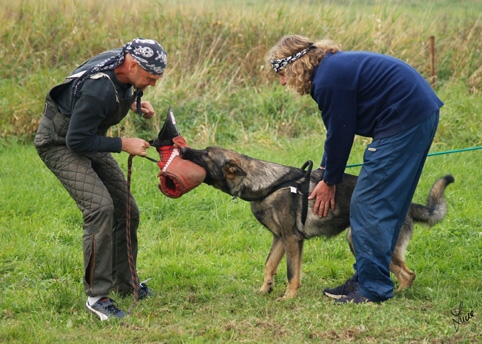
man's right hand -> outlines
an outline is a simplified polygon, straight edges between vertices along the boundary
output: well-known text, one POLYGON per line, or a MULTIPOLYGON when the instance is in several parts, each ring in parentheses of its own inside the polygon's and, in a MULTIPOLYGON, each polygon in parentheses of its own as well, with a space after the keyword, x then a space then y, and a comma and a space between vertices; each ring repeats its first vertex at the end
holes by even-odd
POLYGON ((146 151, 150 146, 150 144, 146 141, 142 139, 136 138, 121 138, 122 142, 122 151, 126 152, 131 155, 144 156, 146 156, 146 151))

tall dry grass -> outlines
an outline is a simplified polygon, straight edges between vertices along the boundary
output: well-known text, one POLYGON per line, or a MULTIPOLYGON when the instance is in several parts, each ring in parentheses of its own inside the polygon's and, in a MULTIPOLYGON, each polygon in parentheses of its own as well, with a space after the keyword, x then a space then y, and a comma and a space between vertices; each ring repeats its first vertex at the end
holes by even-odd
MULTIPOLYGON (((212 132, 226 119, 238 124, 242 115, 248 124, 244 131, 259 131, 274 124, 280 128, 280 135, 298 115, 312 115, 314 110, 303 100, 296 99, 292 106, 270 100, 277 91, 274 73, 263 64, 266 52, 282 35, 296 33, 313 38, 331 38, 341 43, 344 50, 370 50, 394 55, 413 65, 428 79, 430 75, 429 37, 433 35, 436 41, 437 90, 450 89, 454 84, 463 86, 467 93, 476 93, 482 88, 482 41, 481 4, 467 0, 453 4, 447 0, 429 2, 413 1, 308 1, 289 2, 268 0, 253 3, 239 0, 228 3, 214 0, 198 1, 163 1, 159 0, 117 1, 27 0, 16 2, 3 0, 0 9, 0 59, 3 65, 0 71, 0 137, 17 136, 29 141, 32 137, 40 117, 46 92, 82 61, 104 50, 119 46, 137 36, 157 38, 169 53, 168 69, 161 85, 147 93, 161 114, 172 104, 185 116, 188 129, 210 141, 217 139, 212 132)), ((155 131, 162 122, 162 115, 154 124, 138 123, 133 119, 116 130, 140 134, 155 131)))

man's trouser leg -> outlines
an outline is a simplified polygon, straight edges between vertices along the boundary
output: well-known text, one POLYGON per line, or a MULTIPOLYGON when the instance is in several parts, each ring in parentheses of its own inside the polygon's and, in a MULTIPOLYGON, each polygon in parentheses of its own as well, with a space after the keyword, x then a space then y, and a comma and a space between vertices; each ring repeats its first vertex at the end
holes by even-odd
MULTIPOLYGON (((110 153, 76 153, 63 146, 53 146, 51 147, 38 149, 40 157, 61 182, 82 212, 84 221, 83 227, 84 285, 86 295, 91 296, 107 295, 116 283, 127 289, 130 285, 130 271, 127 263, 127 253, 125 237, 125 226, 127 191, 125 178, 120 168, 110 153)), ((131 203, 132 221, 131 225, 133 253, 135 258, 137 253, 137 240, 136 235, 139 218, 137 207, 133 199, 131 203)))
MULTIPOLYGON (((127 199, 128 195, 127 188, 127 183, 124 175, 117 163, 110 154, 108 159, 103 158, 99 163, 92 166, 101 179, 108 191, 113 201, 114 208, 112 242, 112 266, 113 288, 117 291, 123 294, 128 294, 133 292, 132 277, 128 259, 127 240, 126 235, 127 213, 127 199)), ((139 211, 134 198, 131 194, 130 197, 130 226, 132 257, 135 269, 136 268, 138 248, 137 231, 139 223, 139 211)))

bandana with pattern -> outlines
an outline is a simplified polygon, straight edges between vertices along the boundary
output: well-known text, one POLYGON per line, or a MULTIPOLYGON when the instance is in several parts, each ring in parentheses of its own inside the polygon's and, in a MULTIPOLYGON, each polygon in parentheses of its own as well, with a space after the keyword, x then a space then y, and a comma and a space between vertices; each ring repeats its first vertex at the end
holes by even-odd
MULTIPOLYGON (((164 72, 167 65, 167 54, 162 46, 154 40, 140 38, 136 38, 124 45, 120 53, 105 60, 85 71, 80 77, 75 80, 72 90, 71 107, 73 108, 76 100, 78 91, 88 77, 97 73, 109 70, 113 70, 121 64, 125 59, 126 52, 128 53, 134 58, 141 68, 142 68, 150 74, 157 75, 162 75, 164 72)), ((141 107, 141 99, 143 92, 137 89, 135 93, 137 105, 137 113, 142 116, 141 107)))
POLYGON ((277 73, 281 70, 287 65, 292 63, 297 60, 303 56, 313 47, 313 43, 309 43, 308 47, 293 55, 279 59, 274 60, 270 60, 270 61, 275 72, 277 73))

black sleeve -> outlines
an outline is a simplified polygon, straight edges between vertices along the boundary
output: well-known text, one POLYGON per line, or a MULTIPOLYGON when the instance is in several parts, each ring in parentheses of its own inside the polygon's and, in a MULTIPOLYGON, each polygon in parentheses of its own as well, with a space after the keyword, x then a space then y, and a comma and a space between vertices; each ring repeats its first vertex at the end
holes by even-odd
POLYGON ((69 149, 76 151, 98 152, 120 152, 122 147, 121 138, 117 137, 114 138, 102 136, 98 134, 99 127, 104 118, 110 113, 116 104, 116 99, 115 90, 110 80, 106 78, 86 80, 79 92, 79 97, 76 102, 72 112, 66 139, 66 143, 69 149))

